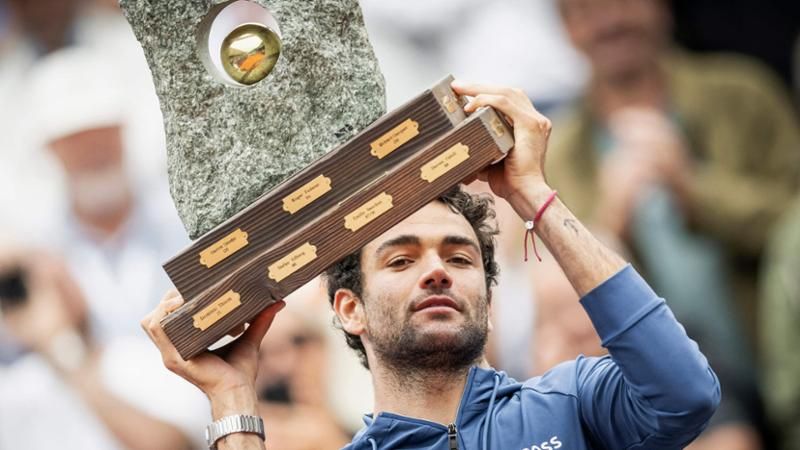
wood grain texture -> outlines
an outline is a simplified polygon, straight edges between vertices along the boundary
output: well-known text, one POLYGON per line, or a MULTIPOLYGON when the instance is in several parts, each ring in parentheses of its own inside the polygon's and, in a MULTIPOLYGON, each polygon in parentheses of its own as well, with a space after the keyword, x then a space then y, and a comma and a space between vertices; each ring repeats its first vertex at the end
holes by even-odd
MULTIPOLYGON (((502 158, 513 145, 512 132, 504 126, 498 133, 497 124, 501 122, 494 110, 488 108, 477 112, 456 128, 426 147, 409 156, 390 171, 342 201, 307 221, 301 228, 277 230, 283 238, 165 318, 162 323, 167 334, 182 356, 187 359, 203 351, 233 329, 250 320, 268 305, 283 298, 321 273, 332 264, 366 244, 431 201, 467 176, 502 158), (202 332, 193 326, 193 316, 231 291, 240 295, 241 305, 202 332), (393 207, 362 226, 354 232, 345 228, 345 217, 380 194, 389 194, 393 200, 393 207), (421 168, 457 144, 469 147, 469 157, 431 182, 422 180, 421 168), (304 245, 310 245, 316 248, 316 257, 278 282, 268 277, 269 267, 304 245)), ((352 173, 361 170, 358 166, 350 166, 347 170, 352 173)))
POLYGON ((184 298, 189 301, 219 282, 277 243, 287 234, 299 229, 380 176, 398 165, 463 121, 466 117, 461 106, 464 102, 450 89, 451 75, 414 99, 383 117, 348 142, 325 155, 260 198, 250 206, 200 238, 163 265, 172 282, 184 298), (419 124, 419 134, 386 157, 379 159, 370 154, 370 145, 395 127, 411 118, 419 124), (283 199, 321 175, 331 179, 331 190, 318 199, 292 214, 283 209, 283 199), (238 229, 248 235, 248 244, 210 267, 201 263, 201 253, 238 229), (456 104, 451 101, 445 101, 445 96, 452 96, 456 104))

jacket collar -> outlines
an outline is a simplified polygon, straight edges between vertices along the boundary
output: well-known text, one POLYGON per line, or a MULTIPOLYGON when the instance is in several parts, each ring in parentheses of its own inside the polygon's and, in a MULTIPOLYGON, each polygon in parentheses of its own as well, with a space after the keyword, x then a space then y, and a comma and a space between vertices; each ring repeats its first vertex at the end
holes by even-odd
MULTIPOLYGON (((371 414, 366 414, 363 418, 366 427, 361 429, 354 438, 352 444, 352 449, 373 449, 369 439, 375 440, 378 448, 423 448, 430 447, 447 436, 447 425, 387 412, 382 412, 375 417, 371 414)), ((519 390, 521 385, 504 373, 488 368, 474 366, 470 369, 459 406, 455 424, 460 434, 477 436, 495 387, 495 377, 499 377, 496 402, 501 398, 519 390)))

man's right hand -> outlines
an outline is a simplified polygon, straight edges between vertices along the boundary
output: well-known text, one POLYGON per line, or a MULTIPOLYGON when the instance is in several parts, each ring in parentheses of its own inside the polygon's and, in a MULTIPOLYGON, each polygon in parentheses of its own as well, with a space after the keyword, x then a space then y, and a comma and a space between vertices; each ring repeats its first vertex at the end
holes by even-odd
POLYGON ((208 352, 203 353, 187 361, 182 358, 161 327, 161 320, 184 303, 183 298, 175 291, 170 291, 156 308, 141 321, 142 326, 161 353, 164 364, 170 370, 195 385, 205 393, 211 402, 213 416, 215 420, 228 415, 237 414, 257 414, 255 383, 260 345, 275 316, 286 305, 282 300, 270 306, 258 315, 239 339, 229 345, 229 349, 224 357, 208 352))

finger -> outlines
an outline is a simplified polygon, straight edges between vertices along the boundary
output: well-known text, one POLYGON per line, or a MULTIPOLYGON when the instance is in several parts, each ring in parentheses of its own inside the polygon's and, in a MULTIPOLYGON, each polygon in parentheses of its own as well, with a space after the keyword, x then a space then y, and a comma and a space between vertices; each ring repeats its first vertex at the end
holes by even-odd
POLYGON ((248 343, 258 348, 265 335, 272 323, 277 313, 285 307, 285 301, 280 301, 271 305, 259 314, 250 324, 250 325, 240 339, 241 342, 248 343))
POLYGON ((170 370, 177 373, 183 360, 178 352, 164 331, 161 324, 161 320, 171 312, 180 307, 184 302, 182 297, 171 292, 168 292, 156 308, 142 320, 141 325, 149 337, 160 351, 165 366, 170 370))
POLYGON ((517 105, 508 97, 503 95, 487 94, 479 94, 468 102, 464 109, 467 113, 471 113, 484 106, 491 106, 513 119, 517 112, 517 105))
POLYGON ((460 95, 465 95, 475 97, 481 94, 504 95, 511 95, 513 90, 508 87, 499 85, 479 83, 474 83, 461 80, 454 80, 451 84, 451 86, 456 93, 460 95))
POLYGON ((183 298, 179 296, 166 296, 153 311, 142 320, 141 325, 152 341, 161 349, 164 340, 168 341, 161 325, 161 320, 169 314, 169 312, 173 311, 183 304, 183 298))
POLYGON ((165 301, 172 299, 172 298, 180 296, 180 294, 177 290, 177 289, 172 288, 174 289, 169 289, 165 294, 164 299, 163 297, 162 302, 165 301))

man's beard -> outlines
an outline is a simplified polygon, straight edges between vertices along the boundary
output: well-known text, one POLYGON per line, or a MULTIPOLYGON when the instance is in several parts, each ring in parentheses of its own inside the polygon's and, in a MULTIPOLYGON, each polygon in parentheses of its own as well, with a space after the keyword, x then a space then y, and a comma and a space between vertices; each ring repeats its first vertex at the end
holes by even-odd
MULTIPOLYGON (((393 318, 392 314, 379 308, 368 315, 370 319, 367 324, 367 334, 373 346, 376 356, 382 363, 407 376, 435 373, 454 373, 473 365, 483 354, 488 335, 488 300, 484 295, 471 304, 455 297, 447 290, 426 291, 423 297, 434 295, 446 295, 454 299, 462 308, 470 308, 471 315, 461 311, 457 314, 465 314, 465 320, 455 331, 444 338, 424 336, 411 322, 412 316, 411 311, 406 311, 399 328, 393 318)), ((365 308, 368 310, 375 305, 389 305, 389 299, 373 299, 365 298, 365 308)))

